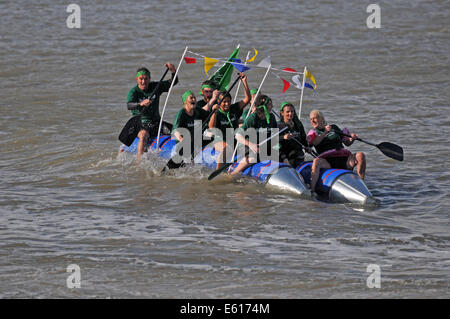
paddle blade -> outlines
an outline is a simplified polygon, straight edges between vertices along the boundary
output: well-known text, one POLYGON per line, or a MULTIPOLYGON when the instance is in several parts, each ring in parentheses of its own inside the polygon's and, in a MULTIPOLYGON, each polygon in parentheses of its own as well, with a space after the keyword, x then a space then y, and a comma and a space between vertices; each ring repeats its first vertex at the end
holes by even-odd
POLYGON ((227 170, 233 163, 226 163, 226 164, 209 175, 208 180, 212 180, 213 179, 219 175, 223 172, 227 170))
POLYGON ((141 117, 140 115, 136 115, 129 119, 124 127, 121 132, 118 138, 124 145, 129 146, 131 145, 137 136, 139 132, 141 125, 141 117))
POLYGON ((404 156, 403 155, 403 148, 395 144, 388 142, 383 142, 375 146, 384 154, 389 157, 399 161, 403 161, 404 156))
POLYGON ((186 164, 182 161, 178 163, 179 162, 176 162, 171 158, 166 164, 162 170, 161 173, 165 173, 168 170, 173 169, 177 169, 181 167, 184 167, 186 164))

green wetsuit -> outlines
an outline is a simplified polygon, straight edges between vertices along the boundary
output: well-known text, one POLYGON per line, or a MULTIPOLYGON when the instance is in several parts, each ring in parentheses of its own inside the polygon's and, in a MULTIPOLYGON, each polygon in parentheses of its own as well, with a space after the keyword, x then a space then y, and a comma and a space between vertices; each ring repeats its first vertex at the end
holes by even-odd
POLYGON ((203 122, 209 115, 209 112, 204 110, 199 107, 194 107, 194 114, 191 116, 187 114, 184 107, 178 111, 175 117, 172 130, 172 134, 179 128, 184 128, 188 129, 191 135, 191 140, 193 140, 194 135, 195 121, 199 120, 203 122))
POLYGON ((280 130, 285 127, 289 127, 282 133, 283 138, 280 135, 280 146, 281 144, 280 153, 280 162, 282 162, 286 159, 288 160, 291 166, 295 167, 304 160, 304 154, 303 149, 299 142, 306 147, 308 144, 306 138, 306 134, 303 125, 297 117, 294 117, 293 122, 295 124, 291 128, 287 123, 281 122, 279 126, 280 130), (286 140, 283 137, 288 133, 293 133, 294 137, 290 139, 286 140), (294 138, 297 140, 295 142, 294 138))
MULTIPOLYGON (((251 129, 255 129, 257 134, 257 141, 251 140, 249 141, 256 144, 262 143, 263 139, 270 137, 272 128, 277 128, 277 123, 275 117, 271 112, 268 124, 266 118, 262 119, 259 118, 256 112, 249 115, 249 116, 242 126, 237 130, 237 134, 245 136, 247 130, 251 129), (266 135, 261 135, 262 131, 266 131, 266 135)), ((272 146, 271 140, 266 142, 267 146, 267 155, 270 155, 272 146)), ((258 161, 260 161, 259 154, 258 155, 258 161)), ((250 133, 249 136, 253 136, 250 133)), ((242 147, 241 143, 239 147, 242 147)))
POLYGON ((202 108, 207 104, 206 101, 202 100, 200 100, 196 102, 196 107, 202 108))
MULTIPOLYGON (((173 80, 173 78, 170 80, 162 81, 158 91, 153 99, 151 104, 147 107, 143 107, 139 105, 142 101, 150 97, 157 86, 159 82, 150 82, 146 90, 141 90, 137 85, 132 88, 129 92, 127 98, 127 107, 131 112, 132 116, 139 115, 142 111, 142 124, 153 123, 151 124, 159 123, 160 119, 159 106, 159 99, 161 94, 168 91, 173 80)), ((175 80, 174 85, 178 83, 178 76, 175 80)))
POLYGON ((220 130, 222 133, 222 137, 225 138, 227 129, 232 128, 236 130, 239 126, 239 119, 242 113, 242 111, 240 107, 240 102, 238 102, 231 105, 230 105, 228 113, 221 110, 217 110, 216 119, 216 128, 220 130))
POLYGON ((277 123, 275 117, 271 112, 270 116, 269 123, 267 123, 266 119, 260 119, 257 114, 256 112, 253 113, 249 115, 249 116, 240 129, 244 131, 250 128, 259 129, 266 129, 275 128, 277 127, 277 123))

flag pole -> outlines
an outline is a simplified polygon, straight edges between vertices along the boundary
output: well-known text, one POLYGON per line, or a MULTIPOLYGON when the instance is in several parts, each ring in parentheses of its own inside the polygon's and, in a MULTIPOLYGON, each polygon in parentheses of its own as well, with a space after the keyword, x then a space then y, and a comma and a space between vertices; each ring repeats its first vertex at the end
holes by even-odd
MULTIPOLYGON (((265 80, 271 68, 271 63, 268 64, 267 70, 258 88, 257 92, 255 96, 255 97, 259 96, 258 95, 265 80)), ((250 114, 251 110, 254 105, 255 101, 256 103, 256 99, 257 98, 253 99, 252 103, 247 114, 246 119, 247 119, 250 114)))
MULTIPOLYGON (((254 98, 247 114, 246 119, 248 118, 251 112, 251 109, 255 103, 256 99, 257 96, 258 98, 259 93, 264 82, 271 68, 271 63, 268 64, 267 70, 258 88, 258 90, 255 96, 255 100, 254 98)), ((235 159, 234 158, 236 154, 239 143, 238 141, 237 143, 232 156, 231 159, 235 159)))
MULTIPOLYGON (((239 91, 241 82, 239 82, 237 87, 233 102, 233 104, 236 102, 238 93, 239 91)), ((249 54, 250 56, 251 51, 248 51, 244 65, 244 66, 247 65, 247 61, 249 58, 249 54)))
POLYGON ((188 46, 186 46, 179 63, 174 77, 167 94, 163 109, 161 115, 158 131, 156 147, 159 152, 159 139, 165 111, 167 103, 176 79, 179 71, 181 67, 184 57, 188 49, 188 46))
POLYGON ((301 93, 300 102, 298 116, 299 120, 301 116, 302 102, 303 98, 303 94, 305 86, 306 75, 307 71, 307 67, 306 66, 304 67, 303 80, 301 93))

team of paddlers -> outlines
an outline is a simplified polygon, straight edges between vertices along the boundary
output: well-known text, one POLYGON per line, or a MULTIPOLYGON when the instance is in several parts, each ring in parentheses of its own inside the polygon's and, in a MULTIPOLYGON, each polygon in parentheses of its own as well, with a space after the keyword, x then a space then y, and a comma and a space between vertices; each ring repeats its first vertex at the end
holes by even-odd
MULTIPOLYGON (((343 146, 350 146, 359 136, 352 134, 346 129, 341 130, 337 125, 327 123, 323 114, 318 110, 310 111, 310 122, 312 127, 307 134, 291 102, 281 102, 279 116, 273 108, 272 98, 255 89, 250 91, 245 73, 238 74, 244 89, 244 99, 233 103, 229 92, 218 90, 215 82, 208 80, 202 83, 200 90, 202 100, 197 100, 193 91, 186 91, 181 98, 183 106, 176 114, 173 124, 163 121, 159 132, 161 118, 159 110, 159 98, 161 94, 168 91, 172 83, 177 84, 176 70, 172 63, 164 64, 172 74, 171 80, 152 82, 150 71, 146 68, 138 68, 136 75, 137 84, 128 92, 127 107, 133 115, 141 115, 138 132, 139 142, 137 150, 138 158, 142 155, 146 148, 148 140, 160 134, 172 134, 177 141, 183 142, 187 133, 192 144, 196 125, 202 125, 202 133, 206 130, 210 137, 207 141, 202 138, 201 146, 211 143, 211 137, 215 150, 219 153, 217 159, 217 169, 221 168, 226 162, 232 160, 235 154, 243 154, 242 159, 230 174, 238 174, 251 164, 261 160, 261 151, 264 145, 264 154, 270 156, 275 148, 278 155, 277 160, 288 164, 295 168, 305 159, 304 150, 314 156, 310 183, 312 192, 318 180, 321 168, 339 168, 353 170, 356 166, 356 171, 360 178, 364 180, 366 164, 364 152, 352 153, 343 146), (279 130, 283 130, 276 144, 266 138, 261 144, 262 136, 266 137, 279 130), (246 109, 246 105, 252 105, 251 109, 246 109), (258 134, 249 134, 252 130, 258 134), (279 118, 278 122, 275 115, 279 118)), ((196 151, 190 147, 193 156, 196 151)))

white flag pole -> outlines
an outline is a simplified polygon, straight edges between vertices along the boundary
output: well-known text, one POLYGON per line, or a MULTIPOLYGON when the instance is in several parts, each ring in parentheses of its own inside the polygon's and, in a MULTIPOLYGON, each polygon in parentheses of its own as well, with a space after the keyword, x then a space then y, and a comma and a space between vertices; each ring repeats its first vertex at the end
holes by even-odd
MULTIPOLYGON (((269 61, 269 64, 267 68, 267 70, 258 88, 257 92, 255 96, 256 97, 260 94, 259 93, 264 82, 271 68, 271 64, 269 61)), ((252 103, 247 114, 246 119, 247 119, 250 114, 252 107, 253 107, 256 100, 256 99, 257 98, 253 99, 252 103)), ((270 57, 267 58, 270 59, 270 57)))
MULTIPOLYGON (((242 82, 239 82, 237 88, 233 102, 233 104, 236 102, 238 93, 240 88, 240 83, 242 82)), ((249 58, 249 54, 250 56, 251 51, 248 51, 244 65, 244 66, 247 65, 247 61, 249 58)))
POLYGON ((186 46, 186 47, 181 58, 174 76, 173 80, 169 89, 168 92, 164 105, 161 115, 158 132, 156 146, 159 153, 159 139, 165 111, 167 103, 176 79, 179 71, 181 67, 184 57, 188 49, 188 46, 186 46))
MULTIPOLYGON (((267 70, 258 88, 258 90, 255 96, 256 97, 258 97, 259 93, 264 82, 271 68, 271 63, 268 64, 267 70)), ((255 104, 256 99, 257 98, 253 99, 252 103, 247 114, 246 119, 248 118, 251 112, 251 110, 254 104, 255 104)), ((239 143, 239 142, 237 143, 232 156, 231 159, 235 159, 234 158, 236 154, 239 143)), ((269 57, 268 57, 269 59, 271 58, 269 57)))
POLYGON ((303 78, 302 87, 300 101, 298 116, 299 120, 301 116, 302 103, 303 97, 303 93, 305 88, 305 84, 307 68, 306 66, 304 67, 303 78))

